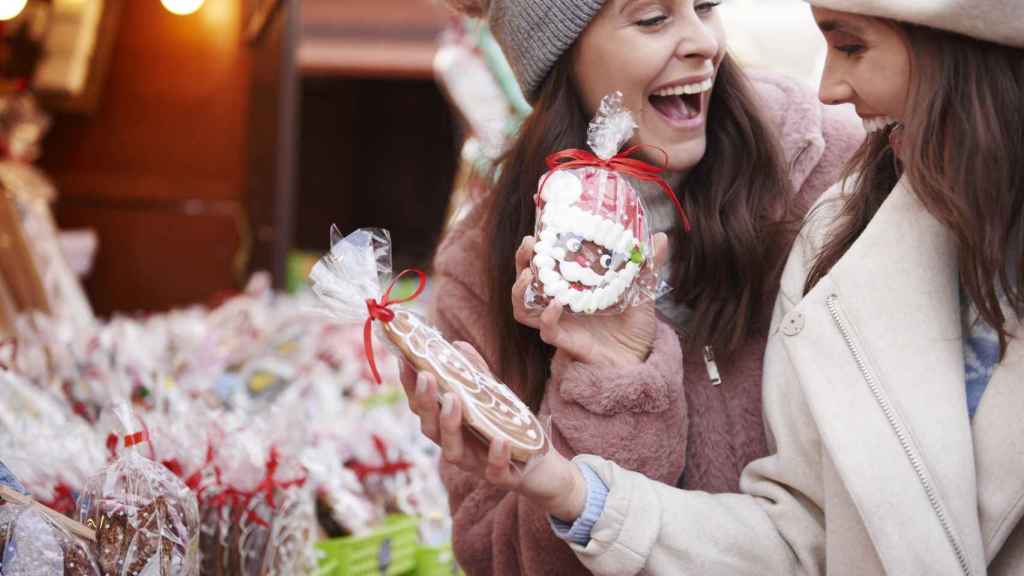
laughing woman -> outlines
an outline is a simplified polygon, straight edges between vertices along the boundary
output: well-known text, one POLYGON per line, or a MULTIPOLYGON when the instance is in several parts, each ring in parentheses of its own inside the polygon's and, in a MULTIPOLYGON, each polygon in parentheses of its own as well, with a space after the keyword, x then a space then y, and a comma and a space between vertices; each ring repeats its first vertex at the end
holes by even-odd
POLYGON ((487 479, 526 496, 562 520, 597 518, 572 549, 589 569, 598 574, 835 574, 1024 575, 1024 568, 1024 290, 1024 3, 1016 0, 810 0, 830 47, 821 93, 824 101, 852 103, 873 132, 855 161, 851 177, 820 201, 800 236, 784 273, 765 362, 764 407, 774 454, 748 465, 740 482, 743 494, 713 495, 669 487, 598 457, 579 456, 574 465, 551 453, 543 464, 553 481, 510 473, 503 449, 491 450, 487 479), (578 466, 597 476, 588 483, 571 471, 578 466))
MULTIPOLYGON (((712 492, 735 491, 743 465, 767 453, 760 390, 762 360, 779 273, 801 217, 814 200, 839 178, 841 167, 861 142, 864 132, 856 119, 824 107, 799 84, 777 76, 757 75, 751 83, 728 54, 716 2, 705 0, 493 0, 488 8, 472 2, 469 9, 487 17, 534 109, 503 160, 493 190, 441 244, 435 264, 435 320, 449 337, 470 342, 496 371, 541 417, 550 417, 554 447, 567 457, 592 452, 671 485, 712 492), (657 189, 646 198, 653 212, 653 227, 671 241, 666 264, 676 290, 653 306, 635 308, 621 317, 562 318, 557 304, 538 317, 523 311, 523 291, 531 280, 529 266, 535 211, 533 198, 548 155, 561 149, 585 147, 587 123, 604 95, 620 90, 640 126, 632 143, 662 148, 669 156, 667 177, 690 215, 694 232, 683 235, 672 204, 657 189)), ((529 497, 490 485, 482 478, 487 452, 473 439, 459 436, 460 408, 448 397, 439 416, 435 383, 422 374, 418 391, 407 377, 412 406, 422 418, 424 432, 439 442, 447 429, 444 473, 455 521, 454 548, 460 564, 471 574, 566 574, 586 572, 570 550, 552 532, 542 505, 531 504, 529 497)), ((558 482, 541 467, 534 470, 536 477, 558 482)))

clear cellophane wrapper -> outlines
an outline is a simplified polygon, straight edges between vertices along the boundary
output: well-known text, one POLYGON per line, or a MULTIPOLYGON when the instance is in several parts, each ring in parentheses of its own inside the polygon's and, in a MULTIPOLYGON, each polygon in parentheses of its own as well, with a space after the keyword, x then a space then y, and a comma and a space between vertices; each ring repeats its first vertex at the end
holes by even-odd
POLYGON ((121 404, 103 416, 112 421, 109 446, 118 447, 116 460, 88 482, 79 499, 78 506, 78 520, 96 531, 97 562, 103 576, 191 576, 199 574, 199 518, 195 494, 163 465, 146 456, 152 451, 146 426, 132 414, 127 405, 121 404))
POLYGON ((14 372, 0 371, 0 452, 9 468, 22 482, 36 500, 66 515, 74 516, 77 496, 88 479, 104 466, 106 461, 101 442, 95 432, 84 420, 72 413, 59 396, 48 390, 37 388, 14 372))
POLYGON ((37 506, 7 503, 0 505, 0 573, 4 576, 100 576, 100 571, 91 548, 60 526, 37 506))
MULTIPOLYGON (((628 308, 655 299, 659 287, 653 264, 654 244, 643 200, 632 180, 623 174, 597 165, 571 168, 556 168, 542 176, 538 185, 534 256, 531 263, 534 280, 525 293, 526 308, 541 311, 555 300, 573 314, 621 313, 628 308)), ((621 94, 616 93, 604 99, 588 133, 588 144, 599 159, 611 159, 631 137, 635 128, 631 114, 621 106, 621 94)))
MULTIPOLYGON (((393 287, 390 237, 384 230, 361 229, 344 238, 332 228, 332 249, 314 267, 310 275, 313 291, 337 321, 362 324, 372 321, 379 341, 388 343, 390 349, 415 369, 432 371, 438 376, 441 392, 458 394, 464 410, 464 423, 485 442, 501 437, 509 443, 513 460, 526 463, 550 449, 549 437, 535 416, 508 386, 496 380, 487 367, 478 365, 444 338, 442 334, 424 319, 401 304, 414 297, 396 299, 391 293, 393 287)), ((420 273, 421 291, 426 278, 420 273)), ((367 352, 373 351, 368 341, 367 352)))
POLYGON ((215 455, 210 466, 217 472, 200 486, 202 575, 228 575, 243 574, 249 576, 308 574, 316 568, 312 552, 316 534, 315 514, 308 475, 298 459, 306 437, 303 422, 306 413, 287 402, 267 415, 268 420, 244 423, 225 418, 212 441, 215 455))

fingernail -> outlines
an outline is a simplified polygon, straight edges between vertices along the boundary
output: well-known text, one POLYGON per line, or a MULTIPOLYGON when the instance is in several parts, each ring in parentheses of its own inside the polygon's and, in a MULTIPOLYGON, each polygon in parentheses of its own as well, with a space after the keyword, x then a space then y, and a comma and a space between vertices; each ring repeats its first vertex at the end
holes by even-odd
POLYGON ((424 376, 422 373, 417 376, 416 394, 419 395, 425 394, 427 390, 427 383, 425 375, 424 376))
POLYGON ((453 411, 454 405, 454 396, 450 393, 446 393, 442 398, 442 416, 450 416, 453 411))

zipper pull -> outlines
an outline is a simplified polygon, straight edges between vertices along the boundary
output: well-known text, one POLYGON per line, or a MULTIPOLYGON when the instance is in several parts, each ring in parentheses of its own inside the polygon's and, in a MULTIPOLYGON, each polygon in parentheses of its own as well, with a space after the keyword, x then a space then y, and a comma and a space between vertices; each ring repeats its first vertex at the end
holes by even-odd
POLYGON ((716 387, 721 385, 722 381, 719 370, 717 365, 712 347, 710 345, 704 347, 703 356, 711 385, 716 387))

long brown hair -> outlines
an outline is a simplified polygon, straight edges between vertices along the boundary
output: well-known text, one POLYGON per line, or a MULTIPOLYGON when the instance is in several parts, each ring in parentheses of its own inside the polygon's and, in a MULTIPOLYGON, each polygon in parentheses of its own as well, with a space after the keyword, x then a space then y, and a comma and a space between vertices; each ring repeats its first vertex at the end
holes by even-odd
MULTIPOLYGON (((688 347, 698 350, 705 345, 715 345, 718 357, 726 357, 742 344, 746 337, 764 323, 767 287, 776 280, 789 238, 786 225, 792 191, 777 134, 762 117, 746 77, 728 55, 720 65, 708 113, 707 149, 704 157, 690 173, 680 196, 694 228, 690 234, 674 234, 674 298, 693 310, 687 329, 688 347)), ((571 50, 558 62, 543 86, 532 115, 525 121, 515 142, 498 164, 496 184, 484 202, 487 219, 484 225, 494 261, 488 272, 488 319, 500 348, 496 373, 516 390, 534 411, 540 407, 554 349, 540 340, 538 331, 521 325, 514 319, 509 297, 515 278, 514 254, 524 236, 534 233, 535 209, 533 198, 538 180, 546 170, 546 155, 566 148, 585 148, 588 118, 573 79, 571 50)))
POLYGON ((857 239, 897 183, 901 170, 928 211, 952 231, 958 242, 960 280, 965 291, 977 307, 982 320, 998 331, 1003 355, 1009 338, 998 296, 1001 290, 1019 317, 1024 306, 1024 157, 1024 51, 931 28, 899 24, 906 31, 912 67, 909 103, 902 128, 900 161, 896 159, 885 135, 870 137, 848 168, 847 181, 851 183, 851 195, 845 200, 837 225, 811 269, 804 289, 808 291, 833 267, 857 239))

